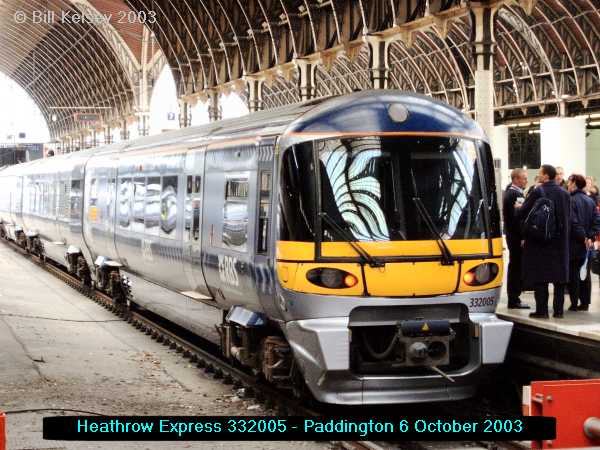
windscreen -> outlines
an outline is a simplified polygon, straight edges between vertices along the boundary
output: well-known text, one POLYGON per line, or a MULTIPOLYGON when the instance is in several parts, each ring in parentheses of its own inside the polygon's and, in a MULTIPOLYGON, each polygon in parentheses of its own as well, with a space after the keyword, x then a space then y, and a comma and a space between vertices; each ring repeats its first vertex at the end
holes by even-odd
MULTIPOLYGON (((478 148, 474 140, 451 137, 412 137, 400 136, 388 137, 373 136, 323 140, 297 146, 285 153, 282 170, 280 240, 310 240, 319 236, 322 241, 345 241, 349 237, 357 241, 433 240, 438 232, 442 239, 479 239, 489 237, 486 214, 481 173, 489 173, 487 166, 491 160, 488 147, 478 148), (485 162, 479 168, 480 153, 484 153, 485 162), (326 220, 317 221, 324 216, 326 220)), ((493 179, 488 181, 486 192, 493 192, 493 179)), ((489 202, 496 208, 494 198, 488 197, 489 202)))

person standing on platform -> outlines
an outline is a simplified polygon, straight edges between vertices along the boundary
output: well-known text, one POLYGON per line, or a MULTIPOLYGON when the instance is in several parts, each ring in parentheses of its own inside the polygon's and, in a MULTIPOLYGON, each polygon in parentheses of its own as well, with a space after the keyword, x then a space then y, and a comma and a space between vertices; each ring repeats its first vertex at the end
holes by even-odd
POLYGON ((525 201, 524 190, 527 185, 528 180, 526 170, 520 168, 512 169, 511 176, 512 182, 507 188, 504 194, 503 203, 503 215, 506 241, 509 252, 509 258, 507 278, 508 309, 529 309, 529 306, 522 304, 520 298, 522 290, 521 284, 522 270, 521 225, 519 220, 515 215, 515 204, 521 205, 525 201))
POLYGON ((518 218, 523 221, 523 282, 525 288, 533 288, 535 293, 536 311, 529 314, 531 318, 548 318, 549 283, 554 283, 553 316, 557 318, 563 318, 564 296, 565 287, 569 280, 569 258, 570 194, 556 183, 556 168, 550 165, 542 165, 539 172, 541 185, 531 192, 521 207, 515 203, 518 218))
POLYGON ((557 166, 556 169, 557 174, 556 177, 556 182, 558 185, 566 190, 568 189, 567 182, 564 178, 564 168, 560 166, 557 166))
POLYGON ((592 176, 588 176, 587 178, 586 176, 586 184, 585 191, 594 201, 597 205, 600 204, 599 192, 598 188, 596 184, 596 180, 592 176))
POLYGON ((539 175, 536 175, 534 179, 534 183, 526 189, 524 193, 526 199, 537 187, 538 187, 542 184, 541 183, 539 175))
POLYGON ((568 309, 572 311, 587 311, 591 300, 591 280, 589 266, 586 261, 588 248, 592 246, 592 241, 600 230, 600 215, 593 200, 585 193, 586 179, 581 175, 574 174, 569 177, 568 184, 568 189, 571 195, 571 216, 570 263, 570 272, 569 293, 571 305, 568 309), (582 281, 580 271, 585 262, 586 278, 582 281))

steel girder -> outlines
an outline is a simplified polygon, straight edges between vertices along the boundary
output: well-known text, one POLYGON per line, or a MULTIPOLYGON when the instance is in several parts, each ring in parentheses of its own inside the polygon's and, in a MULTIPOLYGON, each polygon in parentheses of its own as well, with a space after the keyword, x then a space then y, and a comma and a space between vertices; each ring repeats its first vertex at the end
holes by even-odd
POLYGON ((117 57, 114 46, 100 28, 89 22, 68 19, 69 15, 82 12, 70 2, 65 0, 3 0, 0 5, 0 70, 13 79, 29 93, 41 110, 49 127, 52 138, 80 135, 85 130, 83 124, 75 123, 74 112, 100 112, 105 122, 132 113, 135 103, 135 95, 130 77, 131 70, 117 57), (81 110, 80 107, 105 107, 100 110, 81 110), (34 12, 43 14, 37 22, 33 22, 34 12), (57 120, 52 120, 54 114, 57 120))
MULTIPOLYGON (((153 29, 173 71, 180 96, 187 96, 230 83, 248 74, 265 73, 266 82, 263 92, 264 106, 270 107, 298 101, 297 74, 283 69, 298 57, 315 57, 323 62, 331 52, 334 59, 319 66, 316 73, 317 95, 331 95, 369 87, 370 66, 368 46, 360 41, 365 34, 386 34, 394 40, 389 47, 389 86, 424 93, 448 102, 466 111, 472 111, 474 95, 474 61, 469 40, 470 32, 467 2, 458 0, 250 0, 126 0, 133 10, 158 11, 160 19, 153 29)), ((495 104, 499 116, 529 115, 555 111, 562 103, 574 111, 600 107, 600 5, 598 0, 529 0, 517 2, 506 2, 496 15, 495 104)))

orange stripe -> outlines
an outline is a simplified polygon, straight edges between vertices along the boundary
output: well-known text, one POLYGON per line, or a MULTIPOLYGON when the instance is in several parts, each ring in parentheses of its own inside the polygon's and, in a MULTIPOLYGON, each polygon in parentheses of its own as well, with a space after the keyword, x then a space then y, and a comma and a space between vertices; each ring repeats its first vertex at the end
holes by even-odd
POLYGON ((227 147, 244 144, 257 145, 261 142, 261 136, 251 136, 253 137, 239 138, 226 138, 222 140, 210 143, 207 147, 208 150, 219 149, 227 148, 227 147))
POLYGON ((152 154, 150 155, 155 156, 184 155, 188 151, 187 147, 181 145, 175 146, 170 146, 162 149, 156 147, 152 147, 141 149, 136 150, 128 151, 127 150, 122 153, 115 153, 118 157, 118 161, 122 161, 131 158, 135 158, 143 155, 152 154))
POLYGON ((358 137, 381 136, 415 136, 420 137, 424 136, 447 137, 460 137, 472 139, 482 139, 482 136, 478 136, 457 132, 408 131, 400 132, 373 131, 369 132, 329 132, 325 131, 303 132, 294 132, 290 131, 285 133, 284 136, 290 136, 307 137, 311 136, 320 137, 326 136, 327 137, 342 137, 351 136, 358 137))

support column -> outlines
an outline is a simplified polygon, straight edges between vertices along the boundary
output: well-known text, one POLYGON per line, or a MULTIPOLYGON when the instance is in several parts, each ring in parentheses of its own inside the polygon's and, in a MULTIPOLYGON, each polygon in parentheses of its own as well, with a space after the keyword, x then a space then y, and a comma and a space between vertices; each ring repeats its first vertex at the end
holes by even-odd
POLYGON ((493 68, 495 48, 494 33, 494 18, 496 11, 496 7, 489 6, 485 1, 470 1, 471 34, 470 41, 473 47, 473 53, 476 60, 475 83, 475 118, 483 129, 487 136, 491 138, 493 133, 494 119, 494 89, 493 68))
POLYGON ((315 75, 316 67, 319 62, 318 60, 313 60, 306 58, 295 58, 294 63, 298 72, 298 87, 300 99, 302 101, 310 100, 316 96, 315 75))
POLYGON ((565 173, 565 178, 574 172, 586 176, 586 125, 584 117, 556 117, 540 120, 540 138, 541 164, 550 164, 556 166, 563 166, 565 173))
POLYGON ((151 90, 150 85, 150 72, 152 68, 148 62, 149 56, 152 52, 151 45, 151 33, 149 27, 143 27, 142 40, 141 67, 139 72, 138 95, 137 104, 138 102, 138 114, 137 118, 138 122, 138 136, 147 136, 149 133, 149 115, 151 90))
POLYGON ((126 119, 122 119, 121 124, 121 133, 120 131, 121 140, 129 140, 130 136, 130 132, 128 130, 128 124, 126 119))
POLYGON ((149 113, 145 112, 138 114, 138 132, 139 136, 145 136, 149 135, 149 113))
POLYGON ((185 128, 191 126, 191 120, 192 118, 191 113, 191 109, 190 104, 186 101, 179 99, 179 124, 180 128, 185 128))
POLYGON ((264 83, 264 79, 262 77, 254 76, 245 77, 247 91, 248 93, 247 101, 249 112, 252 113, 263 109, 262 95, 262 91, 264 83))
POLYGON ((91 146, 95 148, 98 144, 97 137, 97 133, 96 129, 93 129, 92 132, 91 146))
POLYGON ((104 143, 106 144, 110 144, 113 142, 112 135, 112 131, 110 125, 107 125, 104 129, 103 134, 104 132, 104 143))
POLYGON ((510 182, 509 171, 510 173, 509 162, 509 128, 505 125, 493 126, 493 134, 490 136, 492 149, 494 150, 494 157, 500 160, 500 175, 499 186, 502 190, 510 182))
POLYGON ((373 89, 387 89, 389 85, 389 64, 388 59, 390 39, 387 39, 377 35, 365 35, 363 39, 368 45, 370 51, 369 64, 371 85, 373 89))
POLYGON ((219 91, 215 89, 212 89, 207 91, 209 104, 208 109, 209 121, 211 122, 218 121, 222 119, 222 109, 220 103, 220 95, 219 91))

